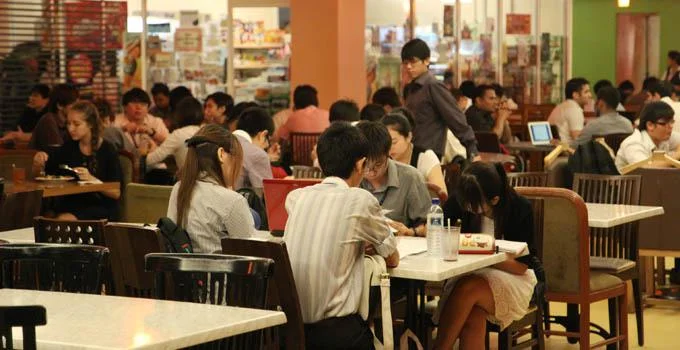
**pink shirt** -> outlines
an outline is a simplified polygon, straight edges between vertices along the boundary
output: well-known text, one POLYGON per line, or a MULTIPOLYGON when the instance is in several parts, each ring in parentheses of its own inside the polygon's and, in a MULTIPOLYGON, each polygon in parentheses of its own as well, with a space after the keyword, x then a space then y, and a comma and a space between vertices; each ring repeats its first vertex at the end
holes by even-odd
MULTIPOLYGON (((144 124, 156 131, 153 136, 153 139, 157 146, 161 144, 168 136, 169 132, 162 119, 151 115, 147 114, 143 121, 144 122, 136 123, 140 125, 144 124)), ((118 114, 115 118, 113 126, 123 129, 128 123, 131 123, 125 115, 126 114, 118 114)), ((138 147, 141 140, 141 134, 136 134, 132 135, 126 132, 125 131, 126 137, 138 147)))
POLYGON ((329 117, 329 112, 318 108, 314 106, 310 106, 303 109, 294 111, 288 118, 286 122, 277 130, 277 137, 283 139, 289 139, 289 134, 292 132, 307 133, 320 133, 330 126, 329 117))

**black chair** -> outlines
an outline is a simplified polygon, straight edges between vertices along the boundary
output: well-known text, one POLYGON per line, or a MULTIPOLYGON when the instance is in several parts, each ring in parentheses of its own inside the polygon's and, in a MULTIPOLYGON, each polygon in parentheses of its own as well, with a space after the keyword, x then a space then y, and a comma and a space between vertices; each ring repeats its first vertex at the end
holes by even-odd
MULTIPOLYGON (((269 280, 273 277, 274 261, 269 259, 230 255, 211 254, 152 253, 145 256, 146 271, 154 272, 155 277, 154 290, 154 297, 159 299, 263 309, 266 309, 266 299, 269 280)), ((256 331, 234 337, 215 341, 204 345, 211 348, 228 349, 253 349, 260 348, 263 343, 263 331, 256 331)))
POLYGON ((5 231, 28 227, 32 226, 33 218, 40 214, 42 203, 43 189, 24 192, 10 193, 0 194, 0 231, 5 231))
POLYGON ((35 244, 10 244, 0 245, 0 288, 7 288, 100 294, 102 285, 104 268, 108 262, 109 249, 99 246, 95 246, 33 243, 35 244))
POLYGON ((475 132, 475 136, 478 143, 478 148, 480 152, 497 153, 503 153, 501 148, 499 139, 497 135, 493 132, 475 132))
POLYGON ((46 325, 46 310, 43 306, 37 305, 29 306, 4 306, 0 307, 0 348, 5 349, 14 349, 12 330, 13 327, 22 327, 23 337, 23 345, 22 349, 27 350, 34 350, 37 348, 35 327, 41 325, 46 325))

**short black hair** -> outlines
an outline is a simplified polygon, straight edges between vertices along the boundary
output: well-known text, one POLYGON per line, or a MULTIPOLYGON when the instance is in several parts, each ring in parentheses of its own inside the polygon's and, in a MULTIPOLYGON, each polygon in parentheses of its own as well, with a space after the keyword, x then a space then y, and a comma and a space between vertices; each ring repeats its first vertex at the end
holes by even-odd
POLYGON ((300 85, 295 88, 293 95, 293 101, 295 109, 303 109, 310 106, 317 106, 317 108, 319 104, 318 97, 318 93, 315 87, 308 85, 300 85))
POLYGON ((366 105, 361 109, 360 114, 360 120, 373 121, 377 121, 381 119, 386 113, 384 109, 380 104, 371 103, 366 105))
POLYGON ((620 102, 621 98, 618 90, 612 86, 605 86, 601 87, 597 93, 597 99, 603 101, 608 107, 612 109, 616 109, 620 102))
POLYGON ((665 120, 669 121, 674 119, 674 111, 671 106, 664 102, 660 101, 655 101, 657 102, 652 102, 645 105, 640 113, 640 122, 638 126, 638 130, 644 131, 646 130, 646 126, 648 122, 656 123, 660 120, 665 120))
POLYGON ((155 83, 152 88, 151 91, 152 96, 155 96, 161 94, 166 96, 170 96, 170 91, 168 86, 166 84, 162 83, 155 83))
POLYGON ((181 100, 182 101, 184 98, 193 96, 191 92, 187 87, 183 86, 178 86, 170 91, 169 96, 169 105, 171 110, 174 111, 181 100))
POLYGON ((613 86, 613 83, 609 80, 603 79, 598 81, 594 84, 593 89, 594 93, 597 94, 600 89, 604 87, 609 87, 613 86))
POLYGON ((496 83, 493 83, 489 85, 491 85, 495 92, 497 97, 500 98, 504 96, 504 89, 500 84, 496 83))
POLYGON ((659 82, 660 81, 658 78, 651 76, 653 77, 648 77, 643 80, 643 82, 642 89, 646 91, 654 84, 659 82))
POLYGON ((31 90, 31 94, 35 93, 39 94, 42 98, 49 98, 50 92, 50 88, 45 84, 36 84, 31 90))
POLYGON ((123 107, 131 103, 143 103, 149 106, 151 102, 149 95, 145 91, 140 88, 132 88, 125 93, 122 97, 122 101, 123 107))
POLYGON ((392 141, 387 128, 381 122, 376 122, 362 121, 356 125, 356 126, 366 138, 369 142, 367 149, 367 159, 375 160, 389 156, 389 152, 391 147, 392 141))
POLYGON ((331 106, 329 112, 329 122, 342 121, 346 121, 350 122, 357 121, 360 119, 359 109, 357 104, 353 101, 348 99, 343 99, 334 102, 331 106))
POLYGON ((425 61, 423 60, 429 59, 431 54, 430 49, 426 42, 420 39, 416 38, 411 40, 405 44, 402 48, 401 53, 401 57, 402 61, 409 60, 415 58, 425 61))
POLYGON ((237 128, 246 132, 251 136, 255 136, 262 131, 267 131, 270 136, 274 133, 274 123, 272 118, 264 108, 260 107, 249 107, 240 114, 237 124, 237 128))
POLYGON ((250 101, 243 101, 245 102, 240 102, 234 106, 232 110, 232 114, 228 114, 228 119, 225 123, 230 123, 238 119, 243 112, 247 109, 253 107, 259 107, 259 106, 256 102, 250 101))
POLYGON ((680 52, 676 50, 671 50, 669 51, 667 56, 668 58, 673 60, 680 64, 680 52))
POLYGON ((415 127, 415 120, 411 111, 406 108, 402 107, 401 108, 397 108, 392 110, 391 113, 398 113, 406 117, 412 129, 416 128, 415 127))
POLYGON ((408 136, 412 131, 412 127, 406 116, 401 113, 395 113, 391 112, 381 119, 381 123, 387 127, 392 129, 404 137, 408 137, 408 136))
POLYGON ((218 107, 225 107, 225 113, 229 118, 233 112, 234 106, 234 100, 232 96, 223 92, 216 92, 211 94, 206 97, 205 101, 212 100, 218 107))
POLYGON ((577 77, 578 78, 573 78, 568 81, 567 82, 565 88, 565 98, 568 99, 573 99, 573 94, 576 93, 580 92, 585 85, 589 85, 589 81, 585 78, 577 77))
POLYGON ((621 82, 618 87, 620 91, 621 90, 635 90, 635 87, 633 83, 629 80, 624 80, 626 81, 621 82))
POLYGON ((657 81, 656 83, 650 85, 647 90, 651 95, 659 94, 661 98, 671 96, 672 87, 670 83, 661 81, 657 81))
POLYGON ((459 88, 452 87, 450 90, 450 92, 454 98, 455 99, 457 100, 465 96, 459 88))
POLYGON ((114 114, 110 104, 107 100, 100 98, 96 98, 98 99, 93 100, 93 103, 96 107, 97 108, 100 119, 108 119, 112 123, 115 119, 115 114, 114 114))
POLYGON ((193 97, 186 97, 178 103, 176 107, 175 114, 177 122, 177 128, 179 128, 191 125, 201 125, 204 119, 203 107, 199 100, 193 97))
POLYGON ((477 86, 474 98, 473 100, 475 100, 477 98, 483 98, 486 92, 490 90, 495 92, 496 90, 492 85, 482 84, 477 86))
POLYGON ((476 94, 476 86, 474 82, 469 80, 465 80, 467 81, 463 81, 460 85, 459 88, 463 95, 473 100, 476 94))
POLYGON ((79 96, 79 91, 73 86, 69 84, 59 84, 52 89, 50 93, 49 107, 48 110, 53 113, 58 113, 58 106, 65 107, 74 103, 78 100, 79 96))
POLYGON ((393 108, 402 106, 399 96, 397 92, 394 88, 390 86, 385 86, 387 87, 382 87, 377 90, 373 93, 372 99, 372 103, 377 104, 383 106, 389 106, 393 108))
POLYGON ((332 123, 319 137, 317 145, 317 153, 320 167, 326 176, 334 176, 347 179, 351 176, 357 161, 367 156, 367 149, 369 144, 365 136, 356 128, 345 122, 332 123))

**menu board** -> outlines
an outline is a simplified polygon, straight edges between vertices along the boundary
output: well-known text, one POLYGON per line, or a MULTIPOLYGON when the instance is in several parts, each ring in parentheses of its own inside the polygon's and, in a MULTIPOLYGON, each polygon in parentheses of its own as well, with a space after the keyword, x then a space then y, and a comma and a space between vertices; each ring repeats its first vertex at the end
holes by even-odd
POLYGON ((531 14, 506 14, 506 34, 515 35, 531 35, 531 14))
POLYGON ((174 44, 176 52, 202 52, 202 28, 178 28, 175 32, 174 44))

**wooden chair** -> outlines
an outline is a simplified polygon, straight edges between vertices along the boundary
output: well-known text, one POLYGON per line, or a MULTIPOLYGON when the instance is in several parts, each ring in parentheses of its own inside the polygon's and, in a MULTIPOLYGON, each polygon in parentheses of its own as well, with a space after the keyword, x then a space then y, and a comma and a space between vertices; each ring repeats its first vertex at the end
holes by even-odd
POLYGON ((523 104, 520 109, 522 115, 521 120, 521 129, 520 127, 521 132, 520 139, 525 140, 529 140, 528 131, 528 123, 536 121, 546 121, 552 111, 556 106, 552 104, 523 104))
POLYGON ((621 144, 627 137, 632 134, 626 133, 613 133, 615 134, 599 135, 594 135, 593 137, 594 139, 599 138, 604 138, 606 144, 613 150, 614 154, 616 154, 621 144))
POLYGON ((104 229, 104 236, 107 246, 110 250, 110 263, 114 286, 114 295, 120 296, 152 298, 153 275, 145 270, 145 263, 144 258, 146 254, 163 252, 163 245, 159 229, 155 227, 118 223, 108 223, 104 229))
POLYGON ((317 143, 320 133, 290 133, 290 145, 292 152, 292 165, 301 165, 312 166, 313 164, 311 157, 311 152, 314 146, 317 143))
POLYGON ((318 168, 310 166, 296 165, 291 166, 293 177, 296 179, 322 179, 324 178, 322 170, 318 168))
POLYGON ((156 223, 162 217, 166 217, 170 195, 172 190, 172 186, 149 185, 134 183, 129 183, 125 189, 124 208, 124 221, 135 223, 156 223))
POLYGON ((73 221, 67 220, 57 220, 39 216, 34 218, 33 224, 36 243, 80 244, 89 245, 104 245, 103 233, 107 220, 77 220, 73 221))
POLYGON ((580 308, 577 324, 571 324, 572 320, 561 316, 550 317, 550 322, 567 325, 567 331, 545 330, 546 335, 557 335, 578 338, 582 350, 616 343, 625 350, 628 346, 626 299, 626 285, 620 278, 601 272, 589 270, 589 231, 587 210, 583 199, 571 190, 557 188, 517 187, 518 193, 530 199, 543 199, 543 262, 546 278, 546 298, 548 302, 557 302, 578 304, 580 308), (608 300, 610 307, 618 311, 610 314, 610 331, 606 332, 603 328, 590 323, 590 303, 608 300), (606 338, 591 346, 589 336, 591 325, 596 329, 596 333, 606 338))
POLYGON ((572 189, 572 174, 570 169, 568 165, 568 157, 558 157, 553 163, 546 167, 545 171, 546 171, 548 175, 547 184, 550 187, 554 187, 572 189))
POLYGON ((547 187, 548 175, 546 172, 523 172, 521 173, 507 173, 507 177, 511 186, 514 187, 547 187))
POLYGON ((8 288, 96 294, 101 294, 104 268, 108 262, 108 249, 100 246, 64 244, 53 244, 35 243, 33 244, 10 244, 0 245, 0 288, 8 288))
MULTIPOLYGON (((593 267, 591 261, 591 270, 597 270, 611 274, 625 281, 630 280, 632 283, 638 334, 638 344, 643 347, 644 341, 644 330, 642 296, 639 274, 640 265, 638 239, 639 227, 639 220, 634 222, 610 228, 591 228, 590 235, 590 256, 607 258, 609 262, 614 264, 619 268, 613 267, 606 269, 599 267, 593 267)), ((642 177, 638 175, 615 176, 609 175, 583 174, 575 174, 573 188, 586 202, 614 204, 639 205, 642 177)))
POLYGON ((475 136, 477 140, 478 144, 478 150, 481 152, 498 153, 502 153, 500 142, 498 137, 495 133, 491 132, 475 132, 475 136))
POLYGON ((19 348, 26 350, 33 350, 37 349, 36 338, 36 326, 47 324, 45 307, 38 305, 33 305, 29 306, 0 306, 0 348, 5 349, 15 349, 12 332, 12 327, 22 327, 22 339, 23 346, 19 348))
POLYGON ((128 184, 133 182, 138 183, 140 182, 140 161, 139 157, 135 157, 132 153, 121 149, 118 153, 122 171, 123 175, 123 179, 122 183, 123 189, 128 184))
POLYGON ((283 241, 260 241, 245 239, 224 238, 222 242, 223 254, 237 254, 272 259, 276 267, 274 271, 273 282, 270 286, 267 298, 267 309, 274 309, 280 308, 286 315, 287 320, 281 339, 282 348, 289 349, 305 349, 304 326, 301 313, 299 299, 286 246, 283 241))
POLYGON ((0 231, 11 230, 33 226, 33 217, 40 215, 42 203, 43 190, 34 190, 32 191, 0 194, 0 231))

